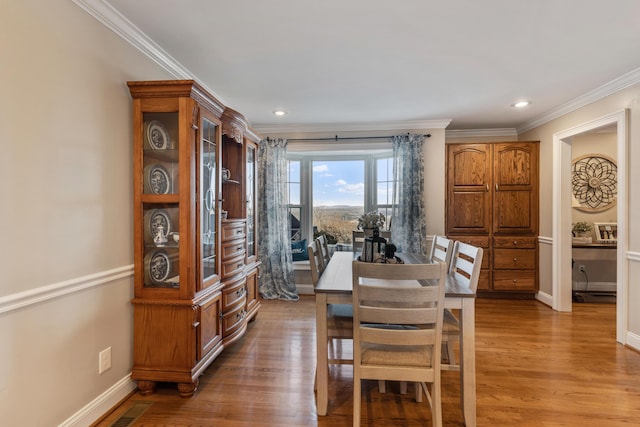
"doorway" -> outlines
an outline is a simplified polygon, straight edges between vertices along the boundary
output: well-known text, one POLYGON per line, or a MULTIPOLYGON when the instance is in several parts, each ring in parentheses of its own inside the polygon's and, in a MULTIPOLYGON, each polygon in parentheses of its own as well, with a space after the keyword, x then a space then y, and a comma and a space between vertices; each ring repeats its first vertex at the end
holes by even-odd
POLYGON ((571 232, 572 212, 571 170, 572 154, 571 145, 575 136, 596 129, 612 125, 616 127, 617 135, 616 139, 618 164, 617 216, 618 232, 616 271, 616 340, 625 345, 627 317, 627 293, 628 281, 625 255, 626 247, 627 199, 626 195, 627 181, 626 159, 627 143, 626 118, 627 112, 623 110, 554 134, 553 139, 553 237, 552 252, 553 256, 552 269, 553 309, 560 311, 572 311, 572 236, 571 232))

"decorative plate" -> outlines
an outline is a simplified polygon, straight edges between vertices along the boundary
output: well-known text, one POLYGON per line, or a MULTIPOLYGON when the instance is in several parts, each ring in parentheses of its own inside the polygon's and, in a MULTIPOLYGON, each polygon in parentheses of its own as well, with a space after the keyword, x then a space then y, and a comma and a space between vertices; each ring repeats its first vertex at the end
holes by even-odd
POLYGON ((150 282, 156 285, 163 285, 171 273, 171 262, 169 257, 164 250, 156 250, 149 253, 145 258, 145 274, 150 282))
POLYGON ((158 194, 168 194, 171 189, 170 175, 165 167, 159 164, 153 164, 145 168, 145 187, 147 193, 158 194))
POLYGON ((163 150, 168 148, 170 139, 167 131, 162 122, 156 120, 152 120, 154 121, 147 122, 145 126, 145 135, 147 143, 152 149, 159 150, 163 150))
POLYGON ((171 233, 172 229, 172 223, 169 215, 166 210, 160 209, 154 209, 145 213, 145 222, 146 226, 145 231, 145 240, 148 242, 153 242, 154 238, 156 235, 159 225, 163 227, 165 237, 171 233))

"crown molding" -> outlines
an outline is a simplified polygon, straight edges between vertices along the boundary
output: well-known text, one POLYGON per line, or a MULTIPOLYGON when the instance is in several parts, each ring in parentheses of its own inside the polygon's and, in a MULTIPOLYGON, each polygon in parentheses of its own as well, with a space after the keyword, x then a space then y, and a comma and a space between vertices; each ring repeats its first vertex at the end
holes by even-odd
POLYGON ((517 128, 518 135, 540 126, 574 111, 585 106, 636 84, 640 83, 640 68, 638 68, 576 98, 551 110, 544 114, 530 121, 526 122, 517 128))
POLYGON ((515 128, 491 128, 487 129, 473 129, 451 130, 446 130, 445 137, 448 138, 468 138, 491 137, 512 137, 517 138, 518 134, 515 128))
MULTIPOLYGON (((72 0, 75 4, 140 51, 176 79, 193 79, 201 82, 194 74, 182 65, 152 40, 130 21, 104 0, 72 0)), ((268 124, 255 124, 251 127, 258 133, 326 132, 345 131, 372 131, 379 130, 383 131, 415 129, 444 129, 450 124, 451 120, 402 121, 396 122, 357 123, 297 124, 276 125, 268 124)), ((516 129, 516 134, 521 134, 626 88, 640 83, 640 68, 638 68, 537 117, 524 123, 516 129)), ((491 136, 506 135, 503 133, 492 133, 493 129, 483 130, 462 130, 454 136, 491 136)), ((204 84, 200 84, 223 104, 228 104, 225 100, 204 84)))
POLYGON ((379 122, 328 123, 322 124, 284 124, 280 125, 266 124, 254 124, 252 127, 256 132, 264 134, 303 133, 320 132, 379 131, 389 131, 400 130, 405 131, 409 129, 445 129, 450 123, 451 119, 444 119, 440 120, 423 120, 379 122))
POLYGON ((227 104, 222 97, 217 94, 210 88, 203 84, 193 73, 183 66, 174 58, 151 39, 136 26, 104 0, 71 0, 77 5, 86 12, 145 55, 176 79, 190 79, 197 80, 201 86, 223 104, 227 104))

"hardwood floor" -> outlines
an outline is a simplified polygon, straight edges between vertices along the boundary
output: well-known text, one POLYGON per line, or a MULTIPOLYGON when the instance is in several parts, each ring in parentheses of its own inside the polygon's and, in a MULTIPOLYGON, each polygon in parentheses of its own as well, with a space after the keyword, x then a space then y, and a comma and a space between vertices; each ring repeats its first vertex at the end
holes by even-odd
MULTIPOLYGON (((615 304, 575 304, 573 313, 559 313, 536 301, 522 301, 478 299, 476 322, 477 358, 477 410, 478 426, 623 426, 640 425, 640 354, 615 342, 615 304)), ((333 427, 350 426, 352 421, 352 367, 348 365, 330 367, 329 416, 319 418, 316 413, 313 386, 315 363, 314 297, 304 297, 298 302, 264 301, 256 321, 251 323, 245 337, 224 351, 201 378, 199 389, 191 400, 180 398, 174 384, 162 384, 153 396, 133 395, 95 426, 108 427, 136 402, 149 402, 150 406, 131 426, 308 426, 333 427)), ((426 402, 416 404, 411 387, 406 395, 400 395, 397 384, 389 384, 386 394, 379 394, 376 382, 363 382, 362 426, 431 426, 431 417, 426 402)), ((459 404, 459 378, 457 372, 443 372, 443 420, 445 426, 464 426, 459 404)), ((345 341, 342 349, 350 353, 350 341, 345 341)))

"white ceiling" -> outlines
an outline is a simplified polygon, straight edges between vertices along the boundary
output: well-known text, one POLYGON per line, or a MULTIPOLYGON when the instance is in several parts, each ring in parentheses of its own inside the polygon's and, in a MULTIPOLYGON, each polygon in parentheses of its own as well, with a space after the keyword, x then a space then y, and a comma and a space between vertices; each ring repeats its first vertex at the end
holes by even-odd
POLYGON ((582 103, 640 80, 640 0, 440 0, 268 0, 75 0, 78 4, 110 5, 125 17, 118 25, 131 39, 148 37, 169 62, 178 63, 176 76, 194 78, 212 91, 222 103, 243 113, 255 128, 341 128, 355 123, 374 122, 389 123, 452 120, 447 129, 521 128, 582 99, 582 103), (509 105, 520 98, 533 101, 529 108, 518 110, 509 105), (290 113, 280 119, 271 111, 282 108, 290 113))

